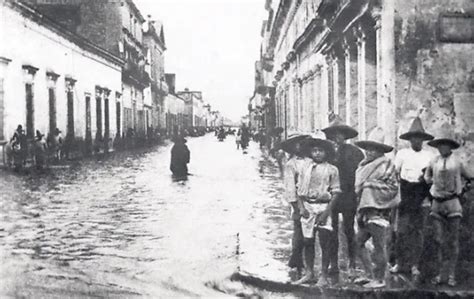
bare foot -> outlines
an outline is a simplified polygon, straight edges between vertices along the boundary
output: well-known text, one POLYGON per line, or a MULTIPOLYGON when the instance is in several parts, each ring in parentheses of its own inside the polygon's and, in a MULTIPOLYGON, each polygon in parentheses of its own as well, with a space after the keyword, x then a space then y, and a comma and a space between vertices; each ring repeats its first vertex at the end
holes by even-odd
POLYGON ((303 277, 295 282, 295 284, 305 284, 313 282, 315 282, 315 278, 314 273, 306 273, 303 277))

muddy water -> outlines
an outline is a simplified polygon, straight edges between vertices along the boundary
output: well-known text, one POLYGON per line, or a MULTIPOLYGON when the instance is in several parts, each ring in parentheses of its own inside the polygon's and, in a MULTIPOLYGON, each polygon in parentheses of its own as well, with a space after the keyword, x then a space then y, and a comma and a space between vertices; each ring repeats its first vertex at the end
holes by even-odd
POLYGON ((192 174, 187 181, 173 182, 168 169, 170 145, 162 146, 146 152, 121 154, 105 160, 85 162, 67 169, 55 169, 53 173, 40 176, 15 176, 4 172, 0 173, 0 185, 2 189, 0 212, 0 296, 40 298, 109 297, 210 297, 226 295, 208 287, 210 282, 220 282, 238 269, 265 275, 271 274, 274 279, 287 279, 285 264, 290 246, 290 233, 291 223, 288 219, 288 210, 281 198, 281 184, 278 171, 273 164, 267 161, 255 144, 251 144, 249 154, 245 155, 236 149, 232 136, 224 142, 217 142, 213 135, 189 139, 188 145, 192 153, 189 167, 192 174))

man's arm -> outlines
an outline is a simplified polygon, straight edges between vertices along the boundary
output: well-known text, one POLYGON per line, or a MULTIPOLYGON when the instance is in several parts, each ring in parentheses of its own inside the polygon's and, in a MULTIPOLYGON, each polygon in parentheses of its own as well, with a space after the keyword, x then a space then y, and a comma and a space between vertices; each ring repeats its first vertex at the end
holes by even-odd
POLYGON ((432 160, 429 164, 425 170, 423 178, 427 184, 432 184, 433 182, 433 166, 434 160, 432 160))
POLYGON ((287 162, 284 169, 284 179, 283 177, 284 185, 284 196, 287 202, 292 206, 293 210, 292 218, 295 220, 300 218, 300 209, 298 204, 298 200, 296 190, 296 186, 297 174, 295 169, 290 163, 292 162, 287 162))

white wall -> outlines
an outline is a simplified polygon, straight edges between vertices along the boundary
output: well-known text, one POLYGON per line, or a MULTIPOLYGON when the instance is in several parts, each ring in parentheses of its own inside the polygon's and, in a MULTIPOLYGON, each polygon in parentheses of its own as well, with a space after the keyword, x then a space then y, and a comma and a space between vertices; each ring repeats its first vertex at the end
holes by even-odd
POLYGON ((67 124, 67 104, 65 82, 65 77, 69 76, 77 80, 74 90, 75 97, 74 103, 75 137, 85 137, 85 94, 91 94, 91 120, 92 136, 95 136, 96 122, 95 86, 106 87, 112 91, 109 98, 110 136, 115 136, 116 128, 116 117, 115 92, 122 93, 121 74, 121 67, 110 62, 97 55, 82 49, 53 31, 26 18, 3 2, 0 6, 0 37, 2 41, 9 41, 0 43, 0 56, 12 60, 3 71, 5 95, 5 134, 7 138, 11 136, 17 125, 21 124, 26 127, 25 77, 22 65, 29 64, 39 69, 34 78, 34 115, 35 129, 47 134, 49 126, 49 116, 47 79, 46 72, 53 71, 60 75, 56 83, 56 96, 57 126, 65 135, 67 124))

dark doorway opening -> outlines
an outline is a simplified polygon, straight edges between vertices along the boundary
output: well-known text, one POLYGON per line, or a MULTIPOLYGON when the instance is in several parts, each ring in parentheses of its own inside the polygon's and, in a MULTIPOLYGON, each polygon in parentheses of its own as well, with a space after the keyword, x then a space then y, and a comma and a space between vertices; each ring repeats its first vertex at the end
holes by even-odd
POLYGON ((55 90, 54 88, 50 88, 48 89, 49 103, 49 132, 50 136, 53 136, 57 127, 56 108, 56 99, 55 90))
POLYGON ((96 97, 96 139, 97 141, 101 141, 102 139, 102 100, 100 97, 96 97))
POLYGON ((86 108, 85 106, 86 116, 86 134, 85 138, 86 146, 86 153, 89 154, 92 152, 92 141, 91 122, 91 100, 90 96, 86 96, 85 100, 86 108))
POLYGON ((104 127, 104 146, 105 152, 108 152, 109 147, 110 129, 109 109, 109 100, 110 99, 106 98, 104 100, 104 122, 105 120, 104 127))
POLYGON ((26 85, 25 83, 26 101, 26 134, 28 138, 33 138, 34 136, 34 105, 33 101, 34 97, 33 90, 33 84, 27 83, 26 85))
POLYGON ((75 134, 74 119, 74 96, 73 91, 68 91, 67 94, 67 136, 68 134, 70 140, 74 139, 75 134))

